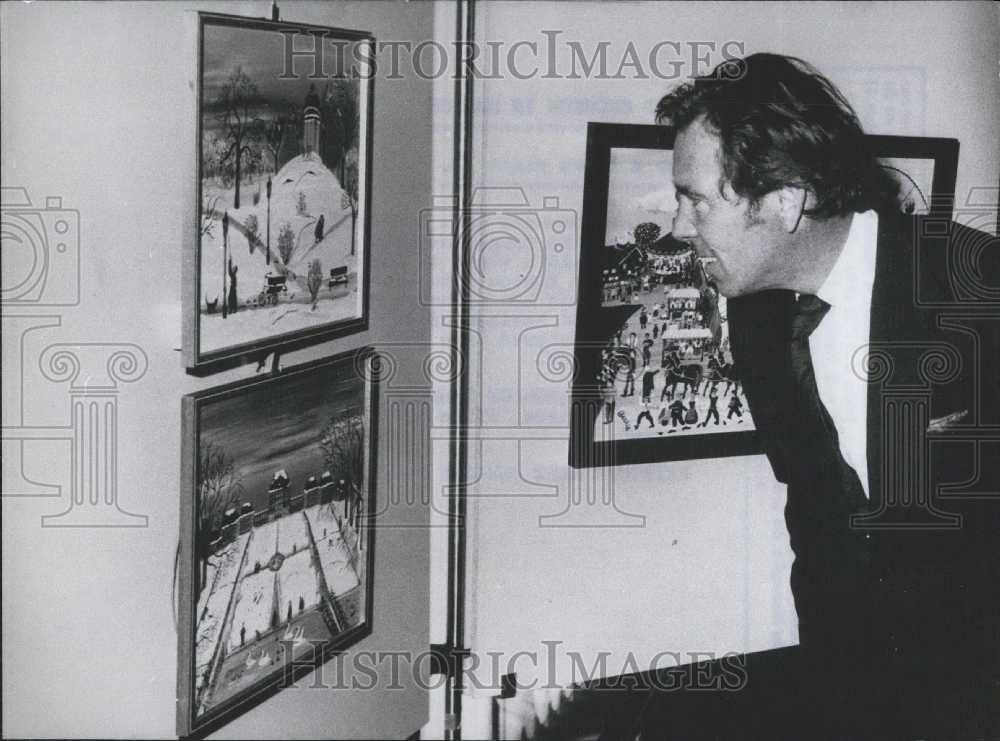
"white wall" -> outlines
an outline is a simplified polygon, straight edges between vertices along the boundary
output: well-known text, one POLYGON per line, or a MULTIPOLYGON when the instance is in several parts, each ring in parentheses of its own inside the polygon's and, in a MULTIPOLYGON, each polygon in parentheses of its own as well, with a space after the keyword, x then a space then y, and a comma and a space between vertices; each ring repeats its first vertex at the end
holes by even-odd
MULTIPOLYGON (((171 737, 175 727, 176 636, 172 614, 171 588, 178 519, 182 394, 253 375, 253 366, 198 380, 185 374, 180 357, 180 275, 190 183, 195 177, 193 79, 195 45, 186 23, 194 10, 269 17, 271 2, 109 4, 85 3, 4 3, 0 10, 2 69, 2 185, 25 187, 38 205, 48 196, 62 196, 64 207, 79 210, 82 294, 79 306, 33 313, 60 314, 62 326, 21 335, 3 333, 4 406, 18 394, 19 358, 24 358, 25 419, 4 415, 4 425, 57 425, 69 423, 68 384, 51 384, 40 375, 37 356, 48 343, 122 342, 138 344, 149 358, 148 372, 119 392, 118 487, 121 508, 148 516, 148 527, 135 529, 56 529, 41 526, 41 516, 60 514, 68 506, 68 446, 38 443, 26 448, 25 472, 29 477, 62 485, 64 496, 48 499, 10 498, 7 478, 18 462, 4 459, 3 538, 3 732, 4 736, 121 737, 171 737)), ((404 67, 405 80, 376 80, 374 127, 371 328, 369 332, 283 358, 285 366, 365 344, 424 343, 429 339, 429 312, 418 304, 417 215, 430 202, 431 86, 404 67)), ((426 695, 404 673, 401 690, 374 692, 313 689, 310 675, 221 730, 220 737, 407 737, 427 719, 426 695)), ((376 537, 373 635, 351 650, 425 650, 428 643, 428 549, 426 504, 392 507, 376 537)), ((280 2, 284 19, 373 31, 378 40, 426 39, 433 34, 433 7, 419 4, 319 3, 280 2)), ((402 376, 420 376, 420 347, 398 350, 402 376)), ((388 501, 386 437, 379 451, 378 501, 388 501)))
MULTIPOLYGON (((783 521, 784 494, 762 456, 617 467, 612 487, 618 509, 645 517, 642 528, 541 527, 539 518, 566 510, 570 470, 567 466, 568 382, 538 363, 552 343, 569 349, 574 337, 578 235, 572 253, 545 252, 547 290, 566 306, 538 304, 508 311, 473 307, 483 314, 509 314, 509 318, 481 318, 477 324, 482 374, 480 403, 484 425, 516 425, 515 407, 525 414, 521 424, 564 428, 558 432, 524 430, 522 437, 563 438, 525 442, 519 455, 512 442, 486 442, 473 505, 470 625, 476 652, 543 650, 542 640, 559 640, 555 681, 575 679, 566 652, 579 651, 589 667, 598 651, 609 651, 608 674, 645 669, 657 651, 699 652, 756 651, 796 642, 795 614, 787 582, 791 557, 783 521), (634 667, 627 665, 629 651, 639 660, 634 667)), ((503 42, 504 53, 520 39, 546 46, 542 30, 560 30, 556 69, 569 70, 568 40, 580 41, 589 55, 605 40, 612 73, 631 40, 644 63, 655 42, 680 41, 683 62, 680 78, 693 74, 690 41, 717 43, 702 74, 720 60, 719 49, 726 41, 742 41, 744 52, 775 51, 804 57, 832 78, 855 105, 868 132, 955 137, 962 141, 957 187, 960 200, 974 186, 996 187, 1000 163, 998 55, 998 16, 986 3, 507 3, 479 4, 476 35, 481 42, 503 42)), ((481 186, 521 186, 535 208, 548 196, 581 215, 587 121, 652 123, 655 103, 676 81, 660 79, 513 79, 482 79, 476 91, 479 125, 474 170, 481 186)), ((518 251, 486 250, 484 283, 498 287, 511 279, 518 251)), ((570 507, 578 525, 635 524, 600 507, 570 507)), ((512 666, 522 678, 549 677, 544 657, 539 668, 523 657, 512 666)), ((529 71, 531 54, 522 50, 520 60, 529 71)), ((571 523, 565 518, 543 521, 550 526, 571 523)))

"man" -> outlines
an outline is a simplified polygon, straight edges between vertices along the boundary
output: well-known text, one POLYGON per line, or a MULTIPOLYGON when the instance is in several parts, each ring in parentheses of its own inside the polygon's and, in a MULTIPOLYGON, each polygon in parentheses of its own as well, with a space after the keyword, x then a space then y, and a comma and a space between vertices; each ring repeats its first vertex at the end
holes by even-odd
MULTIPOLYGON (((802 648, 831 668, 906 666, 928 677, 961 650, 981 664, 997 658, 994 529, 999 521, 995 499, 942 500, 934 484, 960 485, 963 476, 996 486, 996 449, 963 474, 930 461, 935 481, 919 481, 927 466, 925 440, 892 426, 890 392, 922 378, 927 391, 921 413, 934 417, 977 405, 997 408, 996 383, 976 385, 975 348, 960 331, 945 332, 932 313, 918 308, 914 291, 955 299, 945 271, 915 269, 920 254, 946 267, 954 250, 970 243, 995 246, 995 240, 958 225, 903 217, 887 208, 893 188, 869 152, 855 112, 834 85, 803 61, 768 53, 730 62, 662 98, 656 120, 676 127, 672 174, 679 202, 672 235, 693 245, 717 291, 728 297, 731 347, 751 413, 776 477, 787 485, 786 521, 795 558, 790 575, 802 648), (951 353, 961 372, 928 376, 913 348, 951 353), (866 355, 886 358, 894 378, 865 378, 866 355), (899 503, 900 479, 908 480, 909 511, 887 511, 887 503, 899 503), (963 515, 947 519, 943 509, 963 515)), ((978 277, 997 295, 995 248, 977 262, 978 277)))
POLYGON ((741 422, 743 414, 742 403, 738 395, 738 390, 734 387, 729 401, 728 408, 727 421, 732 419, 735 414, 737 418, 741 422))
POLYGON ((655 428, 655 425, 650 408, 650 401, 648 397, 644 396, 641 403, 642 408, 635 422, 635 429, 638 430, 641 422, 644 418, 648 421, 650 429, 655 428))
POLYGON ((604 406, 604 424, 611 424, 614 419, 614 415, 616 404, 616 391, 614 383, 614 372, 610 372, 601 379, 602 398, 604 406))
POLYGON ((705 428, 714 415, 715 425, 719 426, 720 422, 720 418, 717 406, 718 398, 717 384, 712 382, 709 395, 709 406, 704 420, 700 426, 705 428))
POLYGON ((680 399, 675 399, 669 406, 671 425, 672 428, 683 427, 683 418, 685 409, 684 402, 680 399))
POLYGON ((648 405, 651 401, 651 396, 654 389, 655 375, 660 372, 660 368, 654 369, 649 367, 647 363, 643 365, 642 387, 642 402, 648 405))
POLYGON ((634 358, 630 357, 626 363, 626 377, 622 395, 623 398, 634 395, 634 380, 635 376, 634 369, 634 358))
POLYGON ((655 344, 653 338, 651 338, 648 332, 647 332, 643 341, 641 350, 642 352, 643 364, 648 366, 651 362, 651 358, 652 348, 655 344))
POLYGON ((698 422, 698 413, 695 404, 696 404, 695 400, 689 400, 689 406, 684 415, 684 425, 681 430, 687 430, 692 427, 696 427, 698 422))

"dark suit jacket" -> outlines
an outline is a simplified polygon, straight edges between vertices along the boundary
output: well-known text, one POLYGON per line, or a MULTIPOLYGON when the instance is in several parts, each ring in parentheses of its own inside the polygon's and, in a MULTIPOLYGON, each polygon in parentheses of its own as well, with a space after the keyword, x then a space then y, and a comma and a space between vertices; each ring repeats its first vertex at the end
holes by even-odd
MULTIPOLYGON (((1000 568, 1000 271, 997 238, 938 218, 882 215, 880 221, 870 323, 867 455, 870 499, 866 511, 856 511, 852 526, 870 532, 874 563, 876 616, 882 641, 897 661, 921 663, 1000 666, 1000 568)), ((788 431, 794 429, 768 381, 786 341, 780 320, 788 291, 767 291, 730 300, 728 313, 734 359, 744 382, 751 412, 777 479, 783 482, 804 445, 788 431)), ((855 358, 855 368, 865 366, 863 350, 855 358)))

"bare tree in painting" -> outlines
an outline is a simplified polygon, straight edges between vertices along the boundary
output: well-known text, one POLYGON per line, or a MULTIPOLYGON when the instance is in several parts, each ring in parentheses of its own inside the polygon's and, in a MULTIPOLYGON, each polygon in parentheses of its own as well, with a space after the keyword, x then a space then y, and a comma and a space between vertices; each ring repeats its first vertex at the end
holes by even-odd
POLYGON ((636 226, 633 233, 636 243, 643 247, 647 247, 657 240, 661 234, 661 230, 660 226, 653 222, 643 222, 636 226))
POLYGON ((245 224, 245 228, 249 251, 250 254, 253 254, 255 247, 260 243, 259 226, 257 215, 251 214, 247 218, 245 224))
POLYGON ((287 266, 295 248, 296 240, 295 234, 290 223, 286 222, 281 225, 278 240, 278 251, 284 265, 287 266))
POLYGON ((201 238, 209 237, 210 238, 214 236, 214 230, 216 209, 220 196, 206 196, 203 202, 201 210, 200 231, 201 238))
POLYGON ((199 447, 198 473, 199 477, 198 520, 196 543, 196 550, 200 560, 202 585, 204 583, 208 558, 211 554, 211 544, 222 526, 225 513, 228 509, 236 506, 243 491, 241 477, 237 474, 234 461, 228 456, 222 448, 211 442, 202 442, 199 447))
POLYGON ((358 81, 344 78, 338 78, 331 81, 326 87, 322 104, 322 113, 328 134, 324 137, 322 154, 324 162, 336 165, 338 181, 343 185, 345 178, 346 159, 349 152, 357 148, 360 129, 360 111, 358 103, 358 81))
POLYGON ((359 204, 358 197, 359 176, 358 155, 356 148, 348 154, 344 166, 344 177, 342 183, 343 190, 342 201, 342 206, 351 210, 351 242, 350 255, 356 255, 356 225, 359 204))
POLYGON ((267 149, 271 157, 272 170, 275 174, 279 168, 281 149, 287 133, 293 131, 298 124, 297 117, 292 109, 278 114, 266 121, 262 121, 259 126, 260 137, 267 149))
POLYGON ((320 444, 323 451, 326 465, 335 481, 342 479, 347 483, 348 489, 347 494, 349 501, 349 520, 353 521, 360 508, 362 493, 364 457, 364 429, 363 418, 359 415, 344 415, 332 418, 322 432, 320 444))
POLYGON ((234 184, 234 209, 240 209, 240 190, 241 180, 244 174, 244 163, 250 164, 254 169, 261 156, 257 144, 260 128, 260 120, 256 115, 255 110, 259 100, 259 93, 256 84, 237 66, 223 85, 215 102, 219 110, 216 118, 222 128, 224 149, 219 158, 220 165, 232 173, 234 184))

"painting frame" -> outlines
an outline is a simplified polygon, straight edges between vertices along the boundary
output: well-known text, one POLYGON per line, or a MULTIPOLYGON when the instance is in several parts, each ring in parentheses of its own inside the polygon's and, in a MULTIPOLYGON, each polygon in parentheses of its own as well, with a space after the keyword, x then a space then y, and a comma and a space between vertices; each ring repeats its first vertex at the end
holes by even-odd
MULTIPOLYGON (((569 453, 569 465, 575 468, 624 465, 694 459, 749 455, 764 452, 758 432, 748 429, 672 437, 599 440, 595 432, 602 405, 601 386, 596 382, 601 364, 601 349, 621 322, 622 312, 602 306, 604 261, 601 255, 606 246, 612 149, 672 150, 676 133, 674 127, 659 125, 627 124, 590 122, 588 126, 584 185, 578 301, 574 349, 575 370, 572 390, 569 453)), ((668 182, 670 173, 663 174, 664 182, 668 182)))
MULTIPOLYGON (((764 452, 758 432, 746 430, 662 438, 598 440, 595 431, 602 410, 601 353, 615 327, 620 325, 622 314, 602 306, 604 263, 600 256, 607 246, 611 153, 613 149, 672 150, 676 131, 670 126, 590 122, 588 126, 584 187, 578 303, 574 347, 575 370, 571 404, 569 464, 577 468, 621 465, 758 454, 764 452)), ((920 194, 919 212, 948 220, 952 217, 959 148, 957 139, 887 135, 866 135, 865 144, 886 170, 902 174, 901 184, 912 184, 913 191, 920 194), (912 163, 922 173, 912 175, 903 168, 894 166, 902 162, 912 163)), ((900 209, 906 213, 906 202, 899 203, 900 209)), ((906 200, 905 188, 899 194, 906 200)))
MULTIPOLYGON (((185 227, 186 240, 192 240, 182 263, 182 357, 187 373, 201 377, 252 362, 262 363, 270 353, 288 352, 362 332, 369 328, 375 42, 371 32, 198 11, 197 16, 196 132, 193 218, 185 227), (211 111, 223 97, 212 98, 209 89, 219 90, 220 65, 232 66, 234 75, 247 60, 235 53, 227 65, 226 33, 266 39, 268 52, 255 50, 264 44, 250 44, 267 74, 247 75, 257 92, 254 110, 267 112, 255 118, 255 136, 270 141, 273 157, 264 144, 255 155, 258 169, 247 183, 239 164, 218 165, 230 139, 213 135, 213 127, 222 128, 211 111), (325 77, 327 60, 319 78, 314 79, 316 59, 292 59, 292 73, 282 67, 288 62, 275 50, 290 42, 297 52, 305 45, 299 36, 310 36, 314 45, 351 45, 350 71, 325 77), (329 87, 334 79, 353 92, 344 118, 356 123, 342 137, 354 143, 342 147, 339 168, 330 169, 324 135, 333 129, 329 87), (327 197, 317 217, 313 203, 301 210, 292 192, 308 173, 307 185, 327 197), (300 89, 317 83, 326 87, 313 115, 307 96, 297 114, 288 100, 300 89), (279 244, 287 226, 296 255, 290 263, 279 257, 279 244), (232 256, 245 254, 241 243, 245 241, 250 253, 227 285, 232 256), (320 263, 320 291, 312 291, 312 253, 320 263), (315 157, 322 170, 299 163, 302 174, 291 166, 302 157, 315 157), (280 119, 289 131, 269 140, 280 119), (325 215, 333 224, 309 246, 309 236, 324 232, 325 215), (236 183, 209 187, 221 175, 236 183), (207 258, 223 242, 221 261, 207 258), (297 143, 301 151, 291 162, 285 161, 297 143), (295 126, 302 127, 302 137, 295 142, 295 126), (350 255, 340 255, 349 237, 350 255), (343 213, 350 213, 349 227, 345 230, 343 213), (240 321, 221 323, 226 314, 240 321), (266 194, 266 209, 256 200, 266 194), (250 215, 255 219, 253 231, 248 226, 250 215), (241 203, 240 187, 247 191, 241 203)), ((342 52, 337 62, 348 68, 342 52)), ((329 51, 322 61, 336 56, 329 51)))
MULTIPOLYGON (((182 456, 178 566, 178 621, 177 732, 180 737, 204 737, 373 633, 373 611, 380 356, 369 346, 338 355, 295 366, 276 375, 260 376, 189 394, 182 398, 182 456), (341 417, 330 417, 328 428, 361 445, 360 486, 328 474, 306 476, 300 493, 294 493, 303 478, 303 461, 318 463, 322 442, 291 446, 289 476, 283 464, 266 490, 268 505, 258 508, 236 498, 248 491, 239 483, 231 506, 211 531, 199 530, 202 512, 202 464, 216 471, 209 452, 213 434, 229 434, 234 416, 238 419, 263 415, 269 399, 287 415, 302 410, 335 408, 341 395, 353 400, 337 408, 341 417), (247 642, 246 622, 236 631, 238 615, 255 615, 258 577, 263 577, 261 592, 272 594, 272 610, 263 631, 247 642), (260 677, 246 679, 242 674, 255 652, 270 657, 260 677), (296 612, 292 584, 316 603, 305 604, 300 595, 296 612), (359 409, 361 417, 360 441, 351 436, 357 427, 351 415, 359 409), (274 556, 249 564, 261 548, 270 553, 273 544, 274 556), (334 419, 349 420, 348 426, 334 426, 334 419), (277 595, 289 599, 287 614, 277 595), (198 645, 207 634, 206 649, 198 645), (312 406, 318 398, 327 406, 312 406)), ((230 470, 246 475, 250 465, 237 454, 230 470)), ((326 430, 304 433, 285 421, 285 428, 325 441, 326 430)), ((319 473, 319 465, 304 470, 319 473)))
MULTIPOLYGON (((907 187, 911 185, 917 213, 937 219, 951 220, 953 213, 960 146, 959 141, 953 138, 888 135, 870 135, 865 135, 865 143, 871 155, 878 159, 883 168, 900 174, 901 197, 905 198, 909 195, 907 187), (891 161, 905 160, 915 162, 926 161, 932 163, 929 181, 892 166, 891 161)), ((901 204, 903 213, 913 213, 905 209, 905 204, 901 204)))

